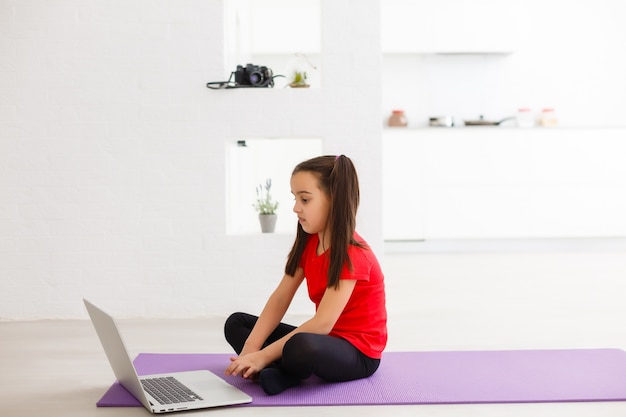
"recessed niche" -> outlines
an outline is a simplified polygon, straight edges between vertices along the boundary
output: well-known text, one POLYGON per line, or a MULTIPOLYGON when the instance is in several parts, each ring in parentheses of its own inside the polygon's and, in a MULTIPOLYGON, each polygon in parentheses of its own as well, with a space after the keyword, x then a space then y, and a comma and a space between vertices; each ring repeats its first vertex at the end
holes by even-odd
POLYGON ((239 138, 228 141, 227 146, 227 189, 226 208, 227 234, 244 234, 261 233, 258 216, 253 206, 256 196, 256 186, 264 184, 269 177, 272 182, 271 194, 279 204, 277 211, 277 220, 275 233, 284 233, 295 234, 297 219, 292 210, 294 199, 290 189, 290 179, 292 171, 297 164, 310 158, 323 154, 323 142, 321 138, 239 138))
POLYGON ((263 0, 234 0, 225 2, 225 58, 227 74, 235 70, 237 66, 249 63, 270 68, 274 74, 285 76, 275 78, 275 89, 287 86, 292 75, 295 70, 307 72, 307 83, 312 88, 321 88, 321 9, 320 0, 263 0))

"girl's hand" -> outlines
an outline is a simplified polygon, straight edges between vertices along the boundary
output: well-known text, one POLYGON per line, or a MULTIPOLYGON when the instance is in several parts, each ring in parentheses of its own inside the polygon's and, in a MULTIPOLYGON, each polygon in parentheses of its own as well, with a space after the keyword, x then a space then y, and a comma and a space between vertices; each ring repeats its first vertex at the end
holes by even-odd
POLYGON ((266 360, 263 352, 259 351, 230 358, 231 363, 225 370, 225 375, 240 376, 247 379, 253 377, 269 364, 266 360))

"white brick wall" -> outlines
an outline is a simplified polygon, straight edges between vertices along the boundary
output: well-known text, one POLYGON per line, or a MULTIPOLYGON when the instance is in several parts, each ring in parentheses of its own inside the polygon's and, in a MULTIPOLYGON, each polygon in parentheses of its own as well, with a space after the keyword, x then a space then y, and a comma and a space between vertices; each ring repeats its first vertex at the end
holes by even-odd
MULTIPOLYGON (((205 82, 224 79, 222 2, 218 0, 156 1, 54 0, 3 0, 0 4, 0 286, 0 319, 85 317, 80 297, 89 297, 122 316, 155 316, 184 317, 241 310, 258 311, 280 276, 293 236, 271 235, 229 236, 225 234, 225 141, 238 136, 317 136, 323 139, 325 152, 351 155, 359 168, 363 196, 358 228, 379 253, 382 249, 381 211, 380 108, 380 72, 378 0, 360 1, 357 9, 350 0, 322 0, 323 89, 313 90, 251 90, 213 91, 205 88, 205 82)), ((302 294, 295 303, 295 314, 312 309, 302 294)))

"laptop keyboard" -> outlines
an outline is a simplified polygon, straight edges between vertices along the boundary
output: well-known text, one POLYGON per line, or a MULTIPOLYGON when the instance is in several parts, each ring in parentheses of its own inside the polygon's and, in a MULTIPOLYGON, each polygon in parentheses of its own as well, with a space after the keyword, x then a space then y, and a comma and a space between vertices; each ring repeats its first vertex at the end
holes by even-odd
POLYGON ((202 400, 202 398, 185 386, 174 377, 156 377, 154 378, 146 378, 141 380, 144 389, 161 404, 174 404, 190 402, 202 400))

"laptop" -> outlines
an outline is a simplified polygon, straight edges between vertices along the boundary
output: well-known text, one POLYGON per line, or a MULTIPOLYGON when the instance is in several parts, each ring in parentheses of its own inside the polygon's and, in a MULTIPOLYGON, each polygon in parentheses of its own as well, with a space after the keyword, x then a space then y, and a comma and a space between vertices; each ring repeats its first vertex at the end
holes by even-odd
POLYGON ((166 413, 187 410, 209 408, 248 403, 252 401, 251 397, 208 370, 203 370, 139 376, 126 349, 114 319, 108 314, 84 298, 84 303, 116 377, 122 386, 138 400, 152 413, 166 413))

